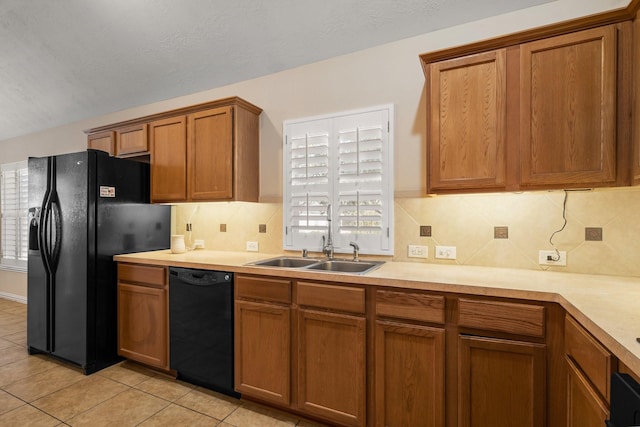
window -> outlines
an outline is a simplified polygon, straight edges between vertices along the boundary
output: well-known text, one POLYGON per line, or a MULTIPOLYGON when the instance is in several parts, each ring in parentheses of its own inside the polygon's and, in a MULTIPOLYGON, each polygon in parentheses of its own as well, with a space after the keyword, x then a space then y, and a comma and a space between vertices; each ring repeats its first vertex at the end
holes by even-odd
POLYGON ((308 249, 312 251, 322 251, 322 236, 326 238, 329 226, 331 227, 335 252, 352 252, 349 242, 354 241, 360 246, 361 253, 393 255, 393 105, 284 122, 284 161, 283 236, 284 248, 288 250, 308 249))
POLYGON ((28 221, 27 217, 28 191, 28 174, 27 161, 0 165, 0 215, 1 219, 0 238, 0 267, 25 271, 27 267, 28 239, 27 235, 28 231, 27 227, 28 221))

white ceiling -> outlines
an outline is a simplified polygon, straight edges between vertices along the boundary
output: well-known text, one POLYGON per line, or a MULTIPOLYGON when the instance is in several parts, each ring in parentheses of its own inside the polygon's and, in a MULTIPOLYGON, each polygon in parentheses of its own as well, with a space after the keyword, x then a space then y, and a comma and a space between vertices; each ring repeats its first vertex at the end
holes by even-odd
POLYGON ((451 26, 551 1, 547 0, 55 0, 0 0, 0 141, 13 137, 132 107, 202 91, 451 26))

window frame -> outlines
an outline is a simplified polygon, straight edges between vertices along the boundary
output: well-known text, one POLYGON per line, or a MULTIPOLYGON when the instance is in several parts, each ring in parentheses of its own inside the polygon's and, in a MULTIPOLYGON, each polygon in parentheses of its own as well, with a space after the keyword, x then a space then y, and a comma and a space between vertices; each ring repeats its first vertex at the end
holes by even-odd
POLYGON ((7 270, 23 272, 27 272, 28 259, 28 160, 16 162, 0 164, 0 270, 7 270), (5 221, 8 216, 18 219, 16 230, 18 234, 17 238, 12 241, 10 246, 14 252, 14 256, 10 257, 5 257, 4 251, 7 237, 2 233, 5 229, 5 221), (5 205, 8 189, 7 179, 6 176, 10 173, 14 175, 15 184, 12 193, 17 199, 17 209, 13 209, 7 213, 5 205), (21 253, 25 255, 21 259, 21 253), (20 175, 24 173, 24 177, 20 175))
POLYGON ((350 240, 359 244, 361 254, 393 256, 394 250, 394 219, 393 149, 394 109, 393 103, 360 109, 283 121, 283 250, 297 250, 322 251, 322 236, 326 236, 329 223, 326 219, 329 203, 332 207, 332 228, 334 253, 351 253, 350 240), (316 138, 316 143, 306 145, 307 153, 301 159, 294 154, 295 150, 302 150, 304 135, 310 138, 316 138), (361 139, 360 133, 372 129, 375 135, 372 140, 361 139), (294 176, 297 168, 314 169, 301 178, 294 176), (353 140, 348 140, 347 133, 356 134, 355 151, 362 154, 353 155, 353 140), (297 216, 294 212, 298 209, 303 209, 308 217, 305 224, 304 213, 297 216), (360 144, 364 141, 375 146, 361 149, 360 144), (309 147, 321 150, 310 155, 309 147), (363 177, 373 169, 373 174, 369 178, 363 177), (358 194, 355 199, 349 201, 350 195, 358 194), (312 209, 314 216, 308 214, 312 209))

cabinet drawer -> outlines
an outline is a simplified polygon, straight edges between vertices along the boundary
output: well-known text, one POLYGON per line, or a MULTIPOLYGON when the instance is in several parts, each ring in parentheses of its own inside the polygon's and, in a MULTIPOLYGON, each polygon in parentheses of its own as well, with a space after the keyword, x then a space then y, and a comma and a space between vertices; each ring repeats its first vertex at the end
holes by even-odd
POLYGON ((609 401, 609 381, 611 373, 611 367, 612 363, 611 356, 607 349, 594 339, 589 332, 588 332, 572 318, 568 316, 565 319, 565 349, 566 353, 578 366, 585 374, 599 392, 609 401))
POLYGON ((291 293, 291 282, 288 280, 283 280, 260 277, 240 276, 236 276, 235 282, 236 298, 243 298, 266 301, 270 301, 278 303, 290 304, 292 300, 291 293))
POLYGON ((521 335, 526 335, 536 337, 543 337, 545 329, 545 318, 544 307, 540 306, 525 304, 490 301, 483 301, 467 299, 459 299, 459 325, 461 326, 521 335))
POLYGON ((445 319, 444 314, 445 301, 444 297, 440 296, 427 295, 419 293, 401 292, 378 290, 376 293, 376 315, 401 319, 406 319, 427 322, 444 323, 445 319))
POLYGON ((118 265, 118 281, 135 283, 157 287, 164 287, 166 283, 165 267, 120 263, 118 265))
POLYGON ((323 308, 361 314, 365 314, 365 290, 362 288, 329 285, 305 282, 298 282, 297 287, 297 303, 302 306, 323 308))

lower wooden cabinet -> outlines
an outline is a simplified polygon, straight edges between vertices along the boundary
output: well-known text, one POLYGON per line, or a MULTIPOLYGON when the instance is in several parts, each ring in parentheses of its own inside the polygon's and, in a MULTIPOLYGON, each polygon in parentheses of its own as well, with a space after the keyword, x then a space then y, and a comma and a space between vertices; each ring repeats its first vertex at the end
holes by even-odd
POLYGON ((444 411, 445 389, 444 380, 445 360, 445 329, 385 321, 376 321, 375 364, 375 425, 392 427, 411 426, 437 427, 444 425, 444 411))
POLYGON ((237 391, 268 402, 289 406, 290 398, 291 309, 279 305, 245 301, 235 301, 235 386, 237 391))
POLYGON ((168 312, 168 292, 166 284, 166 270, 162 267, 148 266, 119 263, 118 270, 117 297, 118 301, 118 354, 124 357, 165 370, 169 370, 168 312))
POLYGON ((567 368, 567 427, 589 426, 602 426, 609 416, 610 380, 614 362, 611 353, 574 319, 567 315, 565 319, 565 357, 567 368))
POLYGON ((462 427, 468 426, 479 427, 502 427, 521 426, 544 427, 546 423, 546 367, 545 345, 527 342, 461 335, 459 339, 459 397, 458 404, 459 416, 458 425, 462 427))
POLYGON ((605 425, 605 420, 609 419, 609 411, 607 405, 593 388, 589 381, 575 364, 571 360, 567 358, 568 369, 567 374, 567 427, 601 427, 605 425))
POLYGON ((322 312, 300 309, 298 313, 298 407, 306 412, 344 425, 365 426, 366 376, 366 318, 343 314, 322 312))

